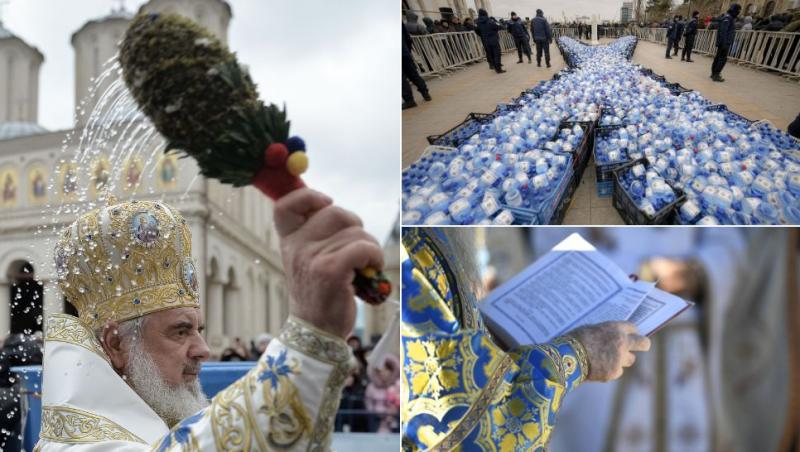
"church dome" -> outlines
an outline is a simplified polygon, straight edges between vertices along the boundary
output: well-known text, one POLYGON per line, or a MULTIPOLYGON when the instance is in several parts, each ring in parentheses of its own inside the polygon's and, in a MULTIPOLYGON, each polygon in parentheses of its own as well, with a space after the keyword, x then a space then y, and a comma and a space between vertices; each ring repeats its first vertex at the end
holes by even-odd
POLYGON ((11 122, 25 122, 36 123, 38 116, 38 91, 39 69, 45 58, 40 51, 12 32, 0 20, 0 61, 2 61, 3 88, 0 92, 0 123, 11 122))
POLYGON ((4 122, 0 124, 0 140, 7 140, 21 137, 47 133, 47 129, 35 123, 29 122, 4 122))

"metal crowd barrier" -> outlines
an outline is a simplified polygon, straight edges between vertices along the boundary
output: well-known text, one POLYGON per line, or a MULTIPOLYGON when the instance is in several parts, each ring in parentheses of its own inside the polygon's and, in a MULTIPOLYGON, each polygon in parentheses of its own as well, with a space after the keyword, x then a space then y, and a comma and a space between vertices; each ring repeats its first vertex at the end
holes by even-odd
MULTIPOLYGON (((473 63, 485 59, 485 51, 480 36, 470 30, 465 32, 438 33, 418 36, 412 36, 412 55, 421 76, 426 77, 445 75, 453 71, 465 68, 467 64, 473 63)), ((505 53, 516 50, 513 38, 506 30, 499 31, 501 52, 505 53)))
MULTIPOLYGON (((787 78, 800 80, 800 33, 760 31, 746 31, 738 30, 735 35, 734 41, 729 51, 728 59, 742 65, 775 71, 784 74, 787 78)), ((716 36, 717 30, 698 30, 693 51, 702 54, 712 55, 716 54, 716 36)), ((639 39, 666 44, 666 28, 644 28, 636 30, 635 34, 639 39)))

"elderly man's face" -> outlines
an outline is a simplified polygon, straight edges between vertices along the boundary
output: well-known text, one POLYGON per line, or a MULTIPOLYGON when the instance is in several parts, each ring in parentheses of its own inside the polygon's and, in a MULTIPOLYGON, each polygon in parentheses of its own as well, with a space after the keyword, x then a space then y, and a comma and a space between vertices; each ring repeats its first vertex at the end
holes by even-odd
POLYGON ((204 327, 202 314, 198 308, 182 307, 184 308, 169 309, 149 314, 142 333, 144 347, 156 364, 165 382, 172 387, 176 387, 184 383, 192 383, 197 379, 202 362, 209 359, 210 351, 202 335, 204 327))

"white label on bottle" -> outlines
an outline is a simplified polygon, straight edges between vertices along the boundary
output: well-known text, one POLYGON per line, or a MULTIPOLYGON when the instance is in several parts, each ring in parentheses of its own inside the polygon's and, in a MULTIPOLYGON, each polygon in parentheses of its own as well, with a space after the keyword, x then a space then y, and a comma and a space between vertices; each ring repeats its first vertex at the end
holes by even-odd
POLYGON ((488 195, 484 197, 484 198, 481 204, 482 209, 486 215, 490 215, 496 212, 500 208, 496 200, 493 196, 488 195))
POLYGON ((497 179, 497 175, 493 172, 491 171, 487 171, 481 176, 481 180, 485 185, 490 186, 494 184, 497 179))
POLYGON ((439 203, 443 201, 446 201, 448 198, 447 194, 443 193, 437 193, 435 194, 429 198, 429 204, 430 206, 434 206, 439 203))
POLYGON ((693 219, 697 217, 700 213, 700 209, 695 202, 691 201, 687 201, 681 208, 685 216, 689 218, 689 219, 693 219))
POLYGON ((759 175, 754 181, 754 186, 760 190, 760 191, 765 192, 772 190, 772 184, 770 180, 763 175, 759 175))
POLYGON ((494 220, 494 224, 503 225, 510 225, 514 222, 514 217, 511 212, 507 210, 503 210, 494 220))

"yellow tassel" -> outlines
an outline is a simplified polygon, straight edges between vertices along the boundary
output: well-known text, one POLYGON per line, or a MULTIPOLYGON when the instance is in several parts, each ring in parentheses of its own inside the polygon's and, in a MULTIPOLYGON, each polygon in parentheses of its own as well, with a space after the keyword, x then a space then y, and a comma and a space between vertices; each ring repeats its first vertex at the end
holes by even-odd
POLYGON ((308 167, 308 158, 305 152, 301 151, 297 151, 290 154, 287 161, 287 169, 289 173, 295 176, 302 174, 307 171, 308 167))

